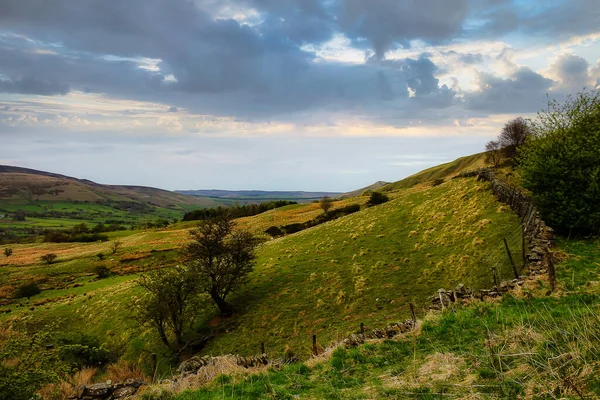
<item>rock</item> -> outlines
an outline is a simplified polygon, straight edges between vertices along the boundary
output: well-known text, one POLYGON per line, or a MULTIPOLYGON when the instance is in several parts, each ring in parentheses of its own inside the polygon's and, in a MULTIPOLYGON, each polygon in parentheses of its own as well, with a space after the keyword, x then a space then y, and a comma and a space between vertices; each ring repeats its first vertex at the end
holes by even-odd
POLYGON ((137 388, 132 386, 125 386, 123 387, 115 390, 112 395, 112 399, 122 399, 133 395, 137 392, 137 388))
POLYGON ((348 348, 355 347, 365 342, 365 335, 361 334, 353 334, 343 340, 343 344, 345 348, 348 348))
POLYGON ((134 379, 127 379, 124 383, 124 385, 133 387, 138 388, 145 384, 143 381, 134 379))
POLYGON ((178 372, 183 375, 188 375, 197 373, 199 369, 207 365, 211 362, 211 357, 207 356, 201 357, 195 356, 182 362, 178 368, 178 372))
POLYGON ((98 397, 103 398, 101 397, 107 396, 112 389, 111 385, 110 385, 106 383, 100 383, 91 385, 85 387, 84 396, 85 397, 89 396, 94 397, 98 397))

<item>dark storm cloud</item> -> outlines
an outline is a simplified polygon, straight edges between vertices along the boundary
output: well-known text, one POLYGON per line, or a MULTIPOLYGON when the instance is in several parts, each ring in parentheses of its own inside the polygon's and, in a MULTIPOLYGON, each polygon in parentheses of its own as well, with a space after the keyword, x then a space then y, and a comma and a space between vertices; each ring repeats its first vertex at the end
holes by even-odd
POLYGON ((465 95, 465 105, 468 109, 502 113, 516 112, 520 113, 533 112, 537 111, 541 108, 545 95, 554 83, 551 79, 546 78, 526 67, 521 67, 506 79, 487 73, 480 72, 478 83, 479 91, 469 93, 465 95))
POLYGON ((331 9, 323 1, 317 0, 246 0, 245 3, 249 6, 254 7, 264 13, 265 17, 260 27, 261 31, 268 31, 281 36, 286 37, 292 41, 299 44, 306 43, 318 43, 326 41, 331 38, 336 29, 335 18, 331 9))
MULTIPOLYGON (((212 19, 208 14, 186 2, 132 1, 115 5, 119 13, 98 10, 100 2, 77 2, 56 1, 50 9, 44 8, 45 2, 40 3, 41 9, 23 7, 22 1, 2 2, 2 18, 13 29, 29 38, 0 36, 0 71, 12 80, 19 80, 23 75, 42 77, 50 82, 58 82, 64 87, 126 98, 169 103, 194 111, 250 118, 258 118, 310 109, 328 110, 353 109, 363 113, 377 111, 377 101, 402 101, 408 98, 407 88, 411 88, 422 101, 421 107, 427 108, 430 95, 438 91, 437 68, 428 58, 399 60, 396 65, 374 62, 359 66, 340 63, 314 63, 315 55, 302 49, 269 22, 254 28, 231 19, 212 19), (139 63, 132 58, 142 56, 159 60, 160 72, 139 68, 139 63), (37 48, 45 46, 53 51, 38 53, 37 48), (171 74, 175 79, 164 79, 171 74), (60 44, 49 47, 48 43, 60 44)), ((327 11, 315 2, 291 2, 296 5, 289 9, 278 3, 255 0, 252 4, 269 8, 274 15, 293 19, 296 13, 309 14, 324 21, 328 18, 327 11)), ((440 101, 431 99, 437 105, 440 101)))
MULTIPOLYGON (((454 90, 439 84, 437 67, 426 54, 416 59, 385 60, 385 53, 396 46, 409 46, 410 40, 419 39, 432 44, 477 34, 506 33, 516 30, 547 30, 550 22, 564 24, 550 29, 568 29, 576 12, 584 19, 578 31, 597 29, 590 21, 597 21, 598 9, 591 0, 578 0, 551 8, 520 5, 531 12, 526 15, 512 2, 503 0, 432 0, 410 1, 386 0, 189 0, 103 0, 2 0, 0 6, 0 89, 6 92, 49 95, 64 94, 71 90, 102 93, 110 96, 166 103, 195 112, 209 112, 246 118, 258 118, 307 110, 350 110, 363 113, 378 112, 381 102, 402 110, 414 103, 425 109, 453 105, 456 94, 454 90), (363 66, 329 62, 315 62, 317 55, 305 49, 304 44, 317 45, 331 38, 336 31, 345 34, 356 46, 372 49, 376 56, 363 66), (250 24, 244 24, 228 17, 214 17, 228 8, 241 10, 256 9, 259 15, 250 24), (141 57, 156 60, 156 67, 140 68, 141 57), (474 19, 478 28, 464 29, 474 19)), ((506 103, 503 95, 520 90, 520 85, 533 86, 536 80, 519 72, 507 80, 482 74, 481 80, 491 83, 466 99, 472 108, 491 108, 494 100, 506 103), (483 103, 470 101, 480 95, 483 103)), ((482 62, 480 54, 460 54, 459 61, 469 64, 482 62)), ((550 86, 542 77, 533 91, 536 95, 550 86)), ((533 94, 524 93, 524 98, 532 98, 533 94)))
POLYGON ((582 35, 600 31, 600 8, 597 0, 560 0, 553 2, 539 2, 535 1, 513 2, 507 0, 489 1, 484 0, 480 1, 473 0, 474 8, 472 17, 479 21, 476 28, 472 28, 467 32, 467 36, 476 38, 497 36, 512 33, 518 33, 528 35, 533 34, 538 38, 545 38, 549 42, 575 35, 582 35))
POLYGON ((441 43, 459 35, 464 21, 468 14, 468 0, 426 0, 405 2, 394 0, 369 1, 363 0, 338 0, 339 23, 342 31, 349 37, 356 40, 367 39, 379 59, 396 44, 407 47, 410 40, 419 39, 432 43, 441 43))

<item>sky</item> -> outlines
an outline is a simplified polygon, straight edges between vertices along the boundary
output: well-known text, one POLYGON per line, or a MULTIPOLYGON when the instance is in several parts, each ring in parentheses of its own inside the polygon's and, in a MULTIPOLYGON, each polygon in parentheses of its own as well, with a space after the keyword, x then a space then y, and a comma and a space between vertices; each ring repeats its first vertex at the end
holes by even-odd
POLYGON ((350 191, 381 180, 393 182, 425 168, 484 150, 485 143, 495 137, 507 121, 518 116, 532 117, 547 104, 548 98, 560 100, 575 92, 600 86, 600 4, 595 0, 78 0, 0 0, 0 163, 49 171, 110 184, 135 184, 171 189, 241 189, 350 191))

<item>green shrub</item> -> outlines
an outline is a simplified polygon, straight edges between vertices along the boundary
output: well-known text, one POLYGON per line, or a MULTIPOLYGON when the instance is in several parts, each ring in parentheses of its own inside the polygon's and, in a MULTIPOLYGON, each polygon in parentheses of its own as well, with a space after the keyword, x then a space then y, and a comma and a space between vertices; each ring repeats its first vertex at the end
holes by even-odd
POLYGON ((574 231, 584 233, 597 233, 600 229, 600 166, 600 91, 578 93, 574 98, 570 97, 562 104, 550 100, 548 109, 540 112, 534 125, 535 137, 524 145, 520 153, 520 165, 524 187, 532 191, 533 197, 545 220, 552 226, 560 231, 574 231))
POLYGON ((47 264, 52 264, 55 260, 57 257, 57 255, 53 253, 49 253, 40 257, 41 260, 47 264))
POLYGON ((101 266, 96 266, 94 269, 94 273, 96 273, 98 279, 103 279, 109 277, 112 273, 112 271, 107 267, 103 265, 99 265, 101 266))
POLYGON ((60 347, 59 352, 60 359, 69 365, 75 368, 79 368, 104 365, 114 360, 111 353, 107 349, 102 346, 93 346, 77 343, 75 344, 67 344, 60 347))
POLYGON ((11 256, 13 253, 13 249, 8 247, 4 249, 4 254, 7 258, 11 256))
POLYGON ((41 289, 39 287, 36 283, 28 283, 21 286, 14 292, 13 297, 16 298, 29 298, 38 294, 41 293, 41 289))
POLYGON ((275 226, 271 226, 264 232, 266 233, 273 237, 279 237, 284 235, 284 233, 279 227, 275 226))
POLYGON ((368 203, 367 201, 367 205, 372 206, 373 206, 385 203, 385 202, 389 201, 389 197, 383 193, 379 192, 373 192, 370 197, 368 203))

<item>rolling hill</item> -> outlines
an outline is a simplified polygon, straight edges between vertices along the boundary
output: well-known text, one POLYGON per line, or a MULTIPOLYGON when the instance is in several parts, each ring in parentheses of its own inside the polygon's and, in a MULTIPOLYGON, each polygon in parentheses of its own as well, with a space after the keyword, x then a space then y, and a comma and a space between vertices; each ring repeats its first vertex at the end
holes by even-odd
POLYGON ((405 189, 413 187, 417 185, 427 184, 431 185, 436 179, 441 179, 445 180, 450 179, 464 171, 469 171, 486 166, 485 158, 487 153, 478 153, 472 155, 459 158, 456 160, 426 169, 401 180, 387 185, 381 190, 386 191, 392 191, 400 189, 405 189))
POLYGON ((18 167, 0 165, 0 199, 1 203, 37 202, 41 201, 56 202, 135 202, 167 208, 176 208, 182 206, 213 207, 219 204, 215 201, 201 197, 194 197, 156 188, 136 186, 103 185, 87 180, 75 178, 53 173, 18 167))
MULTIPOLYGON (((516 250, 520 243, 520 220, 507 206, 496 201, 488 183, 472 178, 452 179, 459 171, 480 166, 480 154, 457 160, 385 186, 390 202, 367 208, 367 195, 336 200, 334 208, 357 204, 363 208, 358 212, 279 239, 267 240, 258 250, 257 264, 247 283, 231 299, 238 311, 231 319, 222 319, 210 305, 199 309, 194 332, 214 335, 201 353, 215 355, 230 353, 254 356, 264 343, 268 357, 277 358, 286 352, 306 361, 311 352, 311 336, 316 334, 323 348, 358 330, 361 322, 367 330, 410 317, 408 303, 414 303, 423 320, 414 334, 385 341, 378 340, 350 350, 339 348, 314 359, 249 377, 222 376, 201 390, 182 393, 177 399, 226 398, 399 398, 442 393, 465 399, 474 393, 495 393, 488 398, 515 398, 526 389, 545 390, 549 382, 556 387, 561 381, 551 381, 547 372, 529 367, 542 365, 532 358, 548 352, 548 343, 568 331, 584 345, 597 334, 585 327, 597 326, 597 284, 598 241, 560 241, 558 277, 568 291, 564 297, 531 298, 546 291, 542 277, 536 277, 517 299, 509 296, 501 302, 454 308, 443 313, 425 314, 430 297, 440 287, 451 288, 460 282, 474 288, 491 287, 492 279, 489 268, 493 258, 503 279, 511 279, 511 268, 504 249, 503 238, 516 250), (503 363, 499 370, 489 352, 497 352, 503 363), (443 184, 431 185, 431 179, 444 179, 443 184)), ((135 282, 141 272, 182 262, 179 250, 188 240, 189 223, 179 223, 166 228, 108 233, 123 244, 115 254, 110 254, 110 243, 37 243, 12 245, 13 254, 0 260, 0 322, 11 327, 11 335, 18 335, 22 327, 29 332, 46 332, 54 343, 78 343, 79 337, 102 346, 124 362, 140 366, 150 375, 148 353, 159 353, 159 375, 169 377, 176 362, 161 345, 153 328, 140 326, 131 316, 131 305, 141 293, 135 282), (43 291, 29 299, 10 299, 16 288, 26 282, 36 282, 43 291), (41 255, 56 253, 58 258, 51 266, 40 262, 41 255), (114 275, 101 279, 95 276, 97 267, 107 267, 114 275)), ((307 221, 322 213, 317 204, 297 204, 237 220, 238 225, 260 235, 268 226, 307 221)), ((560 358, 561 347, 547 357, 560 358)), ((42 349, 40 360, 52 350, 42 349)), ((520 263, 519 251, 515 251, 515 262, 520 263)), ((564 351, 571 351, 569 340, 564 351)), ((96 381, 108 379, 100 374, 96 381)))

